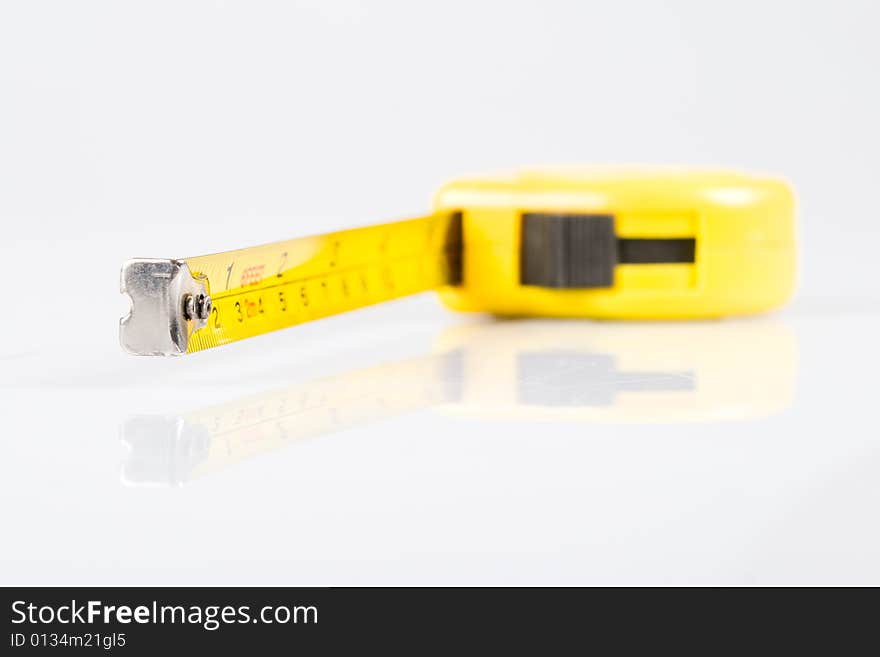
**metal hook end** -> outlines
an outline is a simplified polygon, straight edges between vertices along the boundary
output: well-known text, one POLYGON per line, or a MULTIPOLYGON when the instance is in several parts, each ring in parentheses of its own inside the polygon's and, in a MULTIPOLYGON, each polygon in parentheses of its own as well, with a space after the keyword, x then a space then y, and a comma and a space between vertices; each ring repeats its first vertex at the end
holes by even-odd
POLYGON ((165 259, 132 259, 122 266, 120 291, 131 299, 131 312, 120 320, 120 343, 124 350, 135 355, 152 355, 169 356, 185 354, 191 334, 206 325, 212 306, 206 277, 195 278, 184 261, 165 259))

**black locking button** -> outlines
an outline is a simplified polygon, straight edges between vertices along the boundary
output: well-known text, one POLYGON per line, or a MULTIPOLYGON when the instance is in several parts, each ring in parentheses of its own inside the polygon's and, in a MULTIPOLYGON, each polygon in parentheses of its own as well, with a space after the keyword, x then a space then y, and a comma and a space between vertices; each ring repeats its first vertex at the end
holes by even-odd
POLYGON ((617 261, 617 241, 614 231, 614 220, 613 215, 559 214, 529 213, 522 216, 521 284, 553 288, 594 288, 609 287, 613 285, 614 267, 617 261))
POLYGON ((696 242, 694 238, 616 238, 614 226, 614 216, 609 214, 574 214, 526 213, 522 217, 520 284, 550 288, 609 288, 614 284, 614 267, 620 263, 643 264, 672 263, 691 263, 695 262, 696 242))

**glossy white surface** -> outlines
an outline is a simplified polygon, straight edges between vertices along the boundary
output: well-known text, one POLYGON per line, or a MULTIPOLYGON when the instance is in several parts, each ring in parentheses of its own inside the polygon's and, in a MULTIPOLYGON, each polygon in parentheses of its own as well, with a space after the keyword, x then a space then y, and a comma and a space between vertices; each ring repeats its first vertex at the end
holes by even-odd
POLYGON ((876 511, 880 495, 880 439, 872 379, 880 364, 875 346, 880 314, 854 306, 828 309, 806 301, 775 317, 695 324, 524 323, 478 322, 464 326, 425 296, 188 358, 161 360, 58 351, 4 358, 3 561, 3 583, 247 583, 274 584, 410 583, 850 583, 880 580, 880 531, 876 511))
POLYGON ((880 56, 876 2, 740 3, 677 2, 380 2, 4 3, 0 8, 0 331, 0 584, 829 584, 880 583, 880 427, 877 398, 880 322, 877 201, 880 99, 873 81, 880 56), (117 344, 119 266, 130 257, 181 257, 422 213, 434 188, 456 174, 551 162, 668 163, 744 168, 785 174, 799 193, 802 264, 798 299, 780 313, 761 318, 690 324, 504 323, 447 313, 429 294, 180 359, 132 358, 117 344))

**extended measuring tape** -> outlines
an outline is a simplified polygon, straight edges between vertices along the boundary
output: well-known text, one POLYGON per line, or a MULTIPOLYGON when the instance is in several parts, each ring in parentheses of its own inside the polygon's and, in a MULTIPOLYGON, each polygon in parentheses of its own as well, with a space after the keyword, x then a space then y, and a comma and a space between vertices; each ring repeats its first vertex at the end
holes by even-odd
POLYGON ((636 319, 697 318, 761 312, 782 304, 793 291, 795 266, 794 195, 782 180, 722 171, 555 169, 459 179, 444 186, 435 197, 434 213, 424 217, 181 260, 133 259, 122 267, 121 290, 131 298, 131 313, 120 322, 120 342, 127 352, 143 355, 177 355, 197 351, 402 296, 435 289, 451 308, 513 316, 548 316, 636 319))

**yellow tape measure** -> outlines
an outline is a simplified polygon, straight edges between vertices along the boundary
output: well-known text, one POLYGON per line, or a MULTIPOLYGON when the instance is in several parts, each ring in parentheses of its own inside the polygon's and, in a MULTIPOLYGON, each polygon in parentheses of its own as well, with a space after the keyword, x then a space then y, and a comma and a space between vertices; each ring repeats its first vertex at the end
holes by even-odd
POLYGON ((121 290, 131 298, 131 313, 121 320, 120 340, 127 352, 146 355, 175 355, 197 351, 410 294, 438 288, 447 304, 456 309, 519 316, 525 315, 624 318, 696 318, 760 312, 781 304, 793 291, 795 259, 793 193, 783 181, 738 173, 670 170, 626 171, 563 169, 461 179, 444 186, 435 198, 435 212, 426 217, 180 260, 134 259, 122 266, 121 290))

